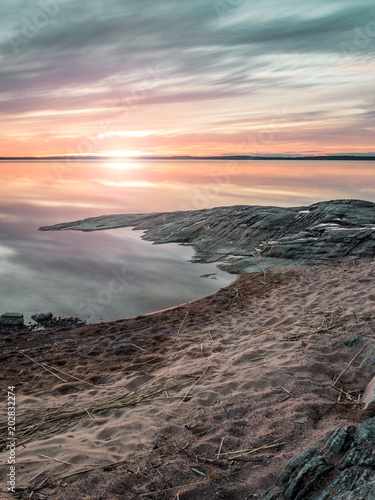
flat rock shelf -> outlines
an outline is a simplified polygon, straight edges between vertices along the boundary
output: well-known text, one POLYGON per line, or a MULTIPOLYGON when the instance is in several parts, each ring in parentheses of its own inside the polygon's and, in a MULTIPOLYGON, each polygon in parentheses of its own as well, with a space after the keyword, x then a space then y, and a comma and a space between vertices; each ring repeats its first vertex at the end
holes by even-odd
POLYGON ((102 216, 39 228, 43 231, 70 230, 91 231, 128 227, 145 231, 142 238, 161 244, 173 242, 192 246, 195 251, 194 262, 215 262, 218 268, 233 274, 247 273, 262 270, 273 270, 280 266, 305 265, 325 262, 350 256, 372 258, 375 254, 375 203, 361 200, 346 199, 320 202, 313 205, 287 208, 270 206, 252 206, 240 205, 199 210, 143 214, 131 214, 102 216))

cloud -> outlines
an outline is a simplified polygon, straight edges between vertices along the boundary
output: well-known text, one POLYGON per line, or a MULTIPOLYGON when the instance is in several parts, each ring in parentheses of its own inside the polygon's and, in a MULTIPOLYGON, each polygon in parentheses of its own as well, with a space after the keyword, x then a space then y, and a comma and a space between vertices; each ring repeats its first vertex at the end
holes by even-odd
MULTIPOLYGON (((31 117, 28 113, 45 111, 60 113, 66 128, 74 127, 74 117, 68 115, 80 111, 86 115, 86 122, 79 118, 83 134, 103 115, 110 118, 122 107, 129 107, 129 99, 137 112, 142 107, 159 118, 171 121, 174 116, 184 114, 186 103, 198 110, 203 106, 211 122, 221 123, 221 133, 225 133, 240 111, 247 110, 249 118, 235 124, 245 129, 254 115, 270 117, 274 110, 287 104, 293 114, 300 113, 307 120, 319 120, 325 114, 342 116, 343 106, 361 110, 364 125, 372 118, 366 106, 372 95, 373 70, 372 65, 375 42, 375 12, 372 1, 322 0, 303 2, 288 0, 284 2, 245 0, 234 2, 226 0, 191 0, 187 2, 161 0, 152 4, 144 0, 127 0, 126 5, 119 0, 80 2, 65 0, 42 0, 36 4, 21 0, 3 0, 0 24, 0 110, 11 119, 18 120, 19 129, 32 130, 31 123, 47 130, 50 119, 47 114, 31 117), (368 75, 349 65, 361 64, 368 68, 368 75), (153 79, 150 74, 159 75, 153 79)), ((184 134, 190 134, 201 127, 202 119, 186 121, 184 134)))

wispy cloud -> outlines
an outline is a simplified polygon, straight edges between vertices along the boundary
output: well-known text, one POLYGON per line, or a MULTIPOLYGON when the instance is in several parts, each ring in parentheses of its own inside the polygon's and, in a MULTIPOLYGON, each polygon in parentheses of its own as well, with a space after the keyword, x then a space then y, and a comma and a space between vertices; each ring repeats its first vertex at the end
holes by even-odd
POLYGON ((318 0, 304 2, 289 0, 283 2, 246 0, 231 3, 226 10, 212 0, 191 0, 187 2, 164 0, 152 3, 141 0, 73 2, 68 0, 42 0, 36 4, 21 0, 3 0, 0 23, 0 109, 4 118, 0 126, 1 140, 0 147, 3 154, 10 154, 17 143, 27 153, 48 152, 57 154, 94 131, 98 122, 114 118, 126 105, 127 96, 138 95, 134 113, 101 143, 102 150, 142 148, 150 152, 163 150, 192 152, 196 150, 226 152, 228 147, 234 152, 245 135, 261 129, 283 106, 289 109, 289 126, 279 139, 266 147, 286 151, 294 140, 297 149, 338 150, 346 143, 365 151, 369 144, 368 130, 373 122, 373 85, 375 69, 375 9, 372 1, 318 0), (142 95, 139 91, 149 71, 158 71, 161 83, 142 95), (26 140, 36 138, 28 144, 12 135, 12 130, 24 132, 26 140), (125 130, 144 132, 144 137, 121 134, 125 130), (172 141, 168 130, 182 130, 172 141), (146 131, 156 129, 163 133, 147 136, 146 131), (201 134, 199 149, 196 134, 201 134), (327 132, 332 142, 327 145, 327 132), (224 136, 231 141, 221 143, 224 136), (283 150, 281 138, 287 142, 283 150), (56 134, 51 133, 51 123, 56 134))

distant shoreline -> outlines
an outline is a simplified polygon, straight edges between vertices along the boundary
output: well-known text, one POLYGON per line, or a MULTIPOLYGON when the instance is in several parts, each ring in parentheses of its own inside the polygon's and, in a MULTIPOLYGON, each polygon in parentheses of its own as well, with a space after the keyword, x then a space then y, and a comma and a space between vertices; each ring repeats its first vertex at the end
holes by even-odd
POLYGON ((19 161, 27 162, 54 161, 62 162, 71 161, 75 162, 114 161, 114 162, 136 160, 140 161, 151 160, 194 160, 205 161, 209 160, 222 161, 246 161, 250 160, 287 161, 330 161, 334 160, 349 161, 357 160, 364 161, 375 161, 375 156, 336 155, 318 156, 284 156, 259 156, 237 155, 215 156, 151 156, 129 157, 86 156, 60 156, 38 157, 0 157, 0 162, 19 161))

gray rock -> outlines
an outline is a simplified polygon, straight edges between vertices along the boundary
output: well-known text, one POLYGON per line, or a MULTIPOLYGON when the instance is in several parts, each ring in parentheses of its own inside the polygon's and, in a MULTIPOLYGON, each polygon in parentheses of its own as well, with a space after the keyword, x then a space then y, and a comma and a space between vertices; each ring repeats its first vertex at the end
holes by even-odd
POLYGON ((17 325, 21 326, 24 325, 24 318, 22 314, 14 312, 7 312, 9 313, 5 313, 0 316, 0 324, 5 325, 17 325))
POLYGON ((45 313, 40 312, 32 315, 31 318, 38 323, 42 323, 48 321, 52 319, 53 315, 51 312, 45 313))
POLYGON ((328 440, 324 448, 328 448, 327 452, 325 453, 325 457, 330 457, 341 452, 344 448, 350 437, 355 431, 355 427, 351 425, 344 427, 339 429, 334 432, 328 440))
POLYGON ((360 424, 356 431, 354 435, 354 439, 355 443, 359 445, 366 444, 375 445, 375 417, 370 419, 369 419, 360 424))
POLYGON ((366 410, 371 403, 375 403, 375 375, 368 384, 364 393, 361 400, 365 405, 364 407, 366 410))
POLYGON ((305 500, 316 483, 334 467, 327 463, 325 459, 319 455, 314 457, 304 465, 298 472, 298 473, 289 484, 283 496, 284 500, 305 500))
POLYGON ((292 459, 281 473, 274 486, 266 494, 262 496, 262 500, 309 500, 313 498, 321 500, 369 500, 375 498, 375 418, 371 418, 360 424, 357 429, 351 425, 331 431, 323 436, 304 451, 292 459))
POLYGON ((370 363, 371 365, 375 365, 375 345, 371 350, 364 358, 360 364, 360 368, 362 368, 365 364, 370 363))
POLYGON ((375 257, 375 203, 359 200, 334 200, 314 204, 308 207, 234 206, 200 210, 144 214, 112 215, 92 218, 40 228, 44 231, 69 229, 85 231, 105 230, 110 228, 129 227, 145 231, 143 238, 158 243, 167 243, 172 242, 193 246, 196 253, 194 262, 216 262, 219 268, 233 274, 258 271, 262 269, 273 269, 277 266, 301 265, 319 263, 348 256, 367 257, 375 257))
POLYGON ((348 347, 353 347, 360 343, 361 339, 361 337, 357 337, 355 338, 354 338, 344 342, 344 344, 348 347))

